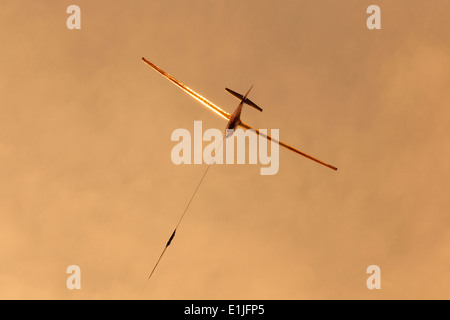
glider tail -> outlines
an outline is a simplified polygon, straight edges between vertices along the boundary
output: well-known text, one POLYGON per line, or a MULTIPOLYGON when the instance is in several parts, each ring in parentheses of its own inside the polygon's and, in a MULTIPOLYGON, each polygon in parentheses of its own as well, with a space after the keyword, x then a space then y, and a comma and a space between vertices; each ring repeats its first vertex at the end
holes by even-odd
MULTIPOLYGON (((247 98, 248 92, 244 97, 243 95, 228 88, 225 88, 225 90, 235 97, 243 102, 248 105, 252 107, 261 112, 264 110, 261 108, 249 99, 247 98)), ((249 91, 252 89, 250 87, 250 89, 249 91)))

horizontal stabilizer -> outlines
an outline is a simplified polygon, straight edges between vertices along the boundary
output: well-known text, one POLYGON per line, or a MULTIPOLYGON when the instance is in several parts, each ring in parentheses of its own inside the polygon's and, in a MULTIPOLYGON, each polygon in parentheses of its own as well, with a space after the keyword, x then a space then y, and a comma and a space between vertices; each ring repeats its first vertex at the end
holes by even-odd
MULTIPOLYGON (((234 96, 238 99, 242 101, 242 99, 245 97, 239 93, 236 92, 228 88, 225 88, 227 92, 228 92, 234 96)), ((253 102, 250 99, 246 98, 244 102, 245 103, 254 108, 262 112, 263 110, 253 102)))

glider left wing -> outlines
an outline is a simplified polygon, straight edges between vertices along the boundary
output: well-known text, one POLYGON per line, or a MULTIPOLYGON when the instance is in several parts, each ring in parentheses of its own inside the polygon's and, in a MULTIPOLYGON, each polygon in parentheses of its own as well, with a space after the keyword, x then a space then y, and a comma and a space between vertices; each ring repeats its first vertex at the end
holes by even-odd
POLYGON ((208 100, 191 89, 161 69, 149 61, 142 57, 142 61, 158 72, 173 83, 182 89, 194 98, 226 120, 230 120, 231 114, 225 111, 208 100))

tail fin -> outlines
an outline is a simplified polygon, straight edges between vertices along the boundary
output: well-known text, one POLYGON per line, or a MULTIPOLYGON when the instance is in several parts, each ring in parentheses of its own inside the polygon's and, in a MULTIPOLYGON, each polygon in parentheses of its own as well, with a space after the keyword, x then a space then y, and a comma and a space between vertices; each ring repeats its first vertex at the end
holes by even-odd
POLYGON ((236 92, 228 88, 225 88, 225 90, 234 96, 238 99, 261 112, 264 110, 258 106, 253 102, 249 99, 245 97, 239 93, 236 92))

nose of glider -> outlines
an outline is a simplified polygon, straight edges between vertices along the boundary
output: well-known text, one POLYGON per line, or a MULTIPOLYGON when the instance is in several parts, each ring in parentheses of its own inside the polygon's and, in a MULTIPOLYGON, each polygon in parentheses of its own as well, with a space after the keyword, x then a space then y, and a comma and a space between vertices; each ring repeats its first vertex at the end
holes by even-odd
POLYGON ((234 131, 234 128, 230 128, 228 127, 225 129, 226 137, 227 138, 231 137, 234 133, 235 129, 234 131))

